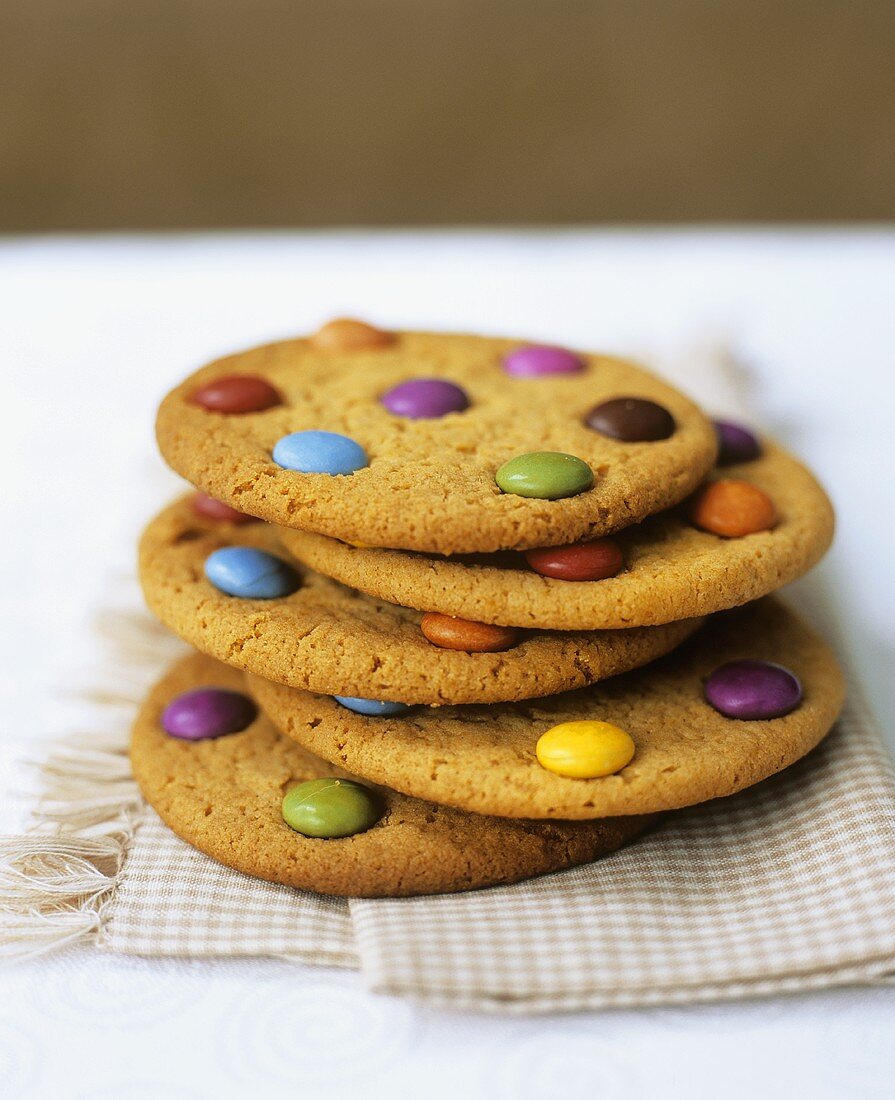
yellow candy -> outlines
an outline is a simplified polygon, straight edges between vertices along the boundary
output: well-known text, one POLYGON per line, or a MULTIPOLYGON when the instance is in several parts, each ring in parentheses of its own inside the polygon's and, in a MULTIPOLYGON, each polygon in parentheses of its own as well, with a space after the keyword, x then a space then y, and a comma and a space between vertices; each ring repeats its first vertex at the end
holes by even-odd
POLYGON ((607 722, 591 720, 564 722, 545 732, 538 741, 536 748, 537 758, 542 767, 559 775, 575 778, 592 778, 610 775, 624 768, 635 755, 635 744, 627 732, 607 722))

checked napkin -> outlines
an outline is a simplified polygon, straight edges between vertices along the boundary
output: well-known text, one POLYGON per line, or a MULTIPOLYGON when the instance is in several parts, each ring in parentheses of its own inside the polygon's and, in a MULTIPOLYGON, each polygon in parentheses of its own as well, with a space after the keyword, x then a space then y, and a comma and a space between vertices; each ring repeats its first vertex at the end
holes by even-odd
POLYGON ((672 815, 648 837, 601 862, 512 886, 446 897, 339 901, 263 883, 222 867, 176 838, 150 811, 139 829, 100 938, 109 950, 147 955, 288 955, 306 963, 360 967, 371 989, 468 1009, 532 1012, 682 1003, 794 991, 879 979, 895 971, 895 774, 865 705, 854 693, 831 737, 800 763, 742 794, 672 815))

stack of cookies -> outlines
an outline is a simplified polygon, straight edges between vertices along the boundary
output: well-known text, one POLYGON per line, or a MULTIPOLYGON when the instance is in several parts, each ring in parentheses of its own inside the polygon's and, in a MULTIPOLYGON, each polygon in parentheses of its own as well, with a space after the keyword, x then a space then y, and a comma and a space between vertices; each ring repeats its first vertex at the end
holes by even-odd
POLYGON ((167 395, 158 414, 158 440, 164 458, 196 488, 152 521, 140 542, 140 574, 150 610, 197 650, 171 669, 146 700, 133 730, 132 767, 148 801, 181 838, 228 866, 271 881, 336 895, 393 896, 456 891, 515 881, 596 859, 658 826, 666 812, 740 791, 797 761, 828 733, 843 702, 843 678, 827 645, 770 594, 809 569, 828 548, 834 523, 829 501, 811 473, 776 444, 732 423, 716 423, 673 387, 626 361, 518 340, 386 331, 341 319, 304 338, 261 347, 211 363, 167 395))

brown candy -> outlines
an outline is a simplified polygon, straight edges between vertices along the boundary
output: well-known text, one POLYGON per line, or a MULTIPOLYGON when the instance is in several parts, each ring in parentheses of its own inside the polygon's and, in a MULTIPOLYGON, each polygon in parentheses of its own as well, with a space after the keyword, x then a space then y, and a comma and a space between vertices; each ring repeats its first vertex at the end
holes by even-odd
POLYGON ((668 410, 654 402, 639 398, 623 397, 609 400, 592 408, 585 419, 588 427, 606 436, 624 442, 660 441, 669 437, 675 432, 675 422, 668 410))
POLYGON ((513 647, 516 643, 519 631, 514 628, 497 626, 432 612, 424 614, 421 624, 422 633, 432 644, 441 648, 471 652, 499 652, 513 647))
POLYGON ((695 498, 691 507, 691 519, 696 526, 706 531, 723 537, 734 538, 770 529, 776 524, 778 517, 772 500, 760 489, 748 482, 736 479, 722 479, 708 484, 701 489, 695 498))
POLYGON ((258 521, 256 517, 241 512, 222 502, 203 493, 197 493, 192 500, 192 506, 195 513, 202 517, 213 521, 241 525, 258 521))
POLYGON ((241 375, 232 375, 217 379, 197 389, 192 395, 191 401, 208 410, 225 414, 243 414, 263 411, 272 407, 282 404, 282 398, 276 389, 267 381, 257 376, 241 375))
POLYGON ((532 570, 542 576, 569 581, 590 581, 613 577, 620 571, 624 563, 622 551, 616 542, 607 538, 561 546, 535 549, 525 552, 525 559, 532 570))
POLYGON ((360 320, 339 317, 325 324, 311 338, 311 343, 320 350, 331 352, 349 352, 383 347, 393 342, 393 335, 360 320))

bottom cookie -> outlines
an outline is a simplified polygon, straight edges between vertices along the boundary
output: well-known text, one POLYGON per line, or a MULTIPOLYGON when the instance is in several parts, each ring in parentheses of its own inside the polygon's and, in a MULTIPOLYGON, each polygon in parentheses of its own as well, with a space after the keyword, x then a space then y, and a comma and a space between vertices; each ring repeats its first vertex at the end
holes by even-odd
POLYGON ((486 817, 427 802, 369 784, 359 793, 363 801, 371 791, 377 819, 369 828, 353 835, 323 839, 303 835, 286 825, 281 810, 285 794, 302 782, 330 777, 353 780, 347 773, 315 757, 279 731, 244 700, 232 700, 228 712, 232 726, 253 719, 240 731, 202 739, 202 734, 225 721, 214 699, 167 715, 167 723, 179 736, 167 734, 161 720, 168 706, 181 694, 208 687, 245 694, 245 681, 239 672, 198 653, 178 661, 151 691, 137 716, 132 735, 131 757, 134 774, 148 802, 178 836, 221 863, 255 877, 324 894, 365 897, 392 897, 456 892, 512 882, 594 860, 619 849, 658 819, 653 814, 584 822, 534 821, 486 817))

